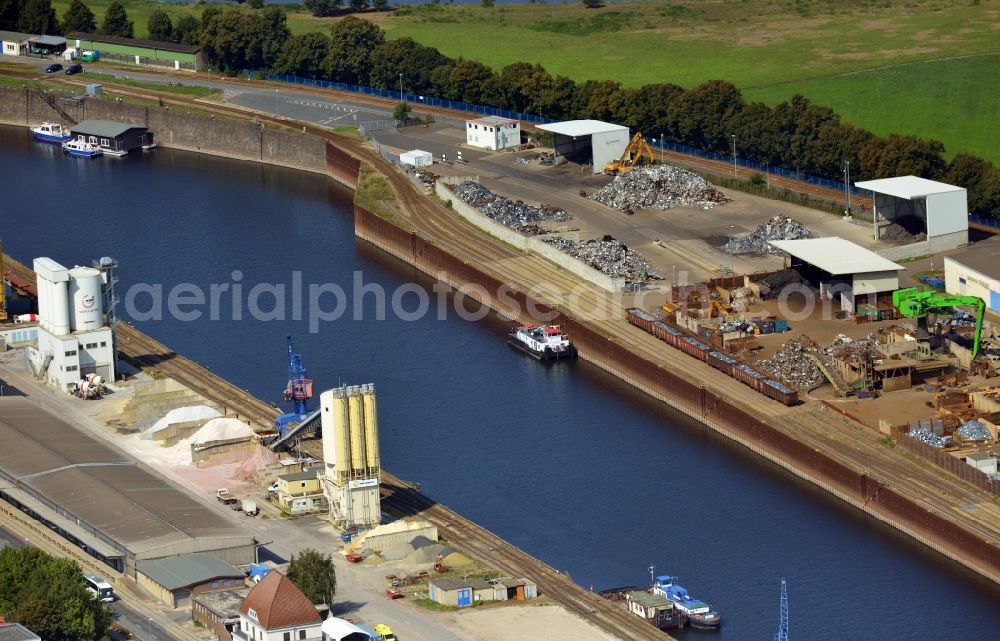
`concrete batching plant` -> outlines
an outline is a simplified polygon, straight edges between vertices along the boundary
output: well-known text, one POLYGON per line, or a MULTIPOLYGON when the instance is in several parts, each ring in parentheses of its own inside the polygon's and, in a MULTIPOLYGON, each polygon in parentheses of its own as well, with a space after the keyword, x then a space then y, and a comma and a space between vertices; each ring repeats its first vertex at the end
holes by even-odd
POLYGON ((339 526, 362 525, 378 525, 381 517, 379 487, 380 470, 376 400, 373 384, 358 386, 347 386, 325 391, 320 396, 322 434, 325 466, 322 478, 325 493, 329 502, 331 519, 339 526))
POLYGON ((43 257, 34 259, 34 270, 37 276, 39 330, 37 347, 28 350, 30 361, 37 377, 64 391, 73 391, 84 380, 98 376, 109 381, 115 380, 116 356, 112 329, 105 321, 105 291, 108 284, 113 282, 113 275, 107 270, 79 266, 68 269, 51 259, 43 257))

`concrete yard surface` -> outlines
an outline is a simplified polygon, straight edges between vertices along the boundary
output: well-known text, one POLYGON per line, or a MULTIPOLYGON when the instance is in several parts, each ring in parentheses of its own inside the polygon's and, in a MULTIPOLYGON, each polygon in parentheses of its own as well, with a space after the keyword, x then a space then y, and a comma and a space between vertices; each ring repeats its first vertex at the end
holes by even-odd
MULTIPOLYGON (((486 607, 466 610, 449 614, 449 628, 454 629, 468 639, 476 641, 524 641, 543 638, 547 641, 614 641, 615 637, 609 635, 558 606, 540 606, 526 604, 499 608, 486 607)), ((656 631, 651 627, 651 637, 656 631)))

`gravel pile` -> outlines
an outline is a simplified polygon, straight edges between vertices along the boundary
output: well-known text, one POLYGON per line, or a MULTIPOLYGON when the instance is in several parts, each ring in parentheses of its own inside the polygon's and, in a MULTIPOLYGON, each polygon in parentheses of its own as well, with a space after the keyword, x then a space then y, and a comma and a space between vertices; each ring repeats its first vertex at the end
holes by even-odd
POLYGON ((641 254, 630 249, 622 242, 606 235, 601 239, 578 242, 559 237, 544 238, 545 242, 578 259, 612 278, 624 278, 631 282, 645 282, 651 280, 663 280, 663 275, 653 269, 641 254))
POLYGON ((779 380, 785 381, 793 387, 800 389, 811 389, 817 387, 825 382, 825 377, 815 362, 805 355, 814 349, 799 341, 793 340, 784 343, 771 358, 757 361, 754 365, 757 369, 779 380))
POLYGON ((563 209, 545 206, 536 207, 495 194, 480 184, 473 181, 465 181, 453 187, 453 191, 462 201, 475 207, 490 218, 504 225, 527 235, 536 235, 543 232, 536 223, 547 221, 565 222, 572 220, 572 216, 563 209))
POLYGON ((980 420, 973 419, 962 424, 955 432, 966 440, 981 441, 989 440, 992 436, 988 428, 980 420))
POLYGON ((593 200, 623 211, 648 209, 661 211, 677 206, 690 206, 711 209, 717 204, 728 202, 728 198, 702 177, 689 171, 668 165, 642 166, 619 175, 609 184, 591 196, 593 200))
POLYGON ((932 447, 940 449, 948 446, 952 443, 950 437, 943 437, 935 434, 927 428, 921 427, 916 429, 911 428, 908 434, 909 437, 925 443, 932 447))
POLYGON ((793 240, 813 237, 813 233, 793 218, 782 216, 774 216, 745 236, 732 239, 722 246, 723 251, 735 255, 748 254, 755 255, 780 254, 781 252, 770 245, 768 241, 779 240, 793 240))

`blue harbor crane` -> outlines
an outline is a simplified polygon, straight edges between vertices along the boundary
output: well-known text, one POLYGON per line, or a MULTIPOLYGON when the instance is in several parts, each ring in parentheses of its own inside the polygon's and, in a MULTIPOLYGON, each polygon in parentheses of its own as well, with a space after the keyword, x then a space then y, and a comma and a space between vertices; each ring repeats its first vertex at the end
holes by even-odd
POLYGON ((789 641, 789 632, 788 634, 789 620, 788 601, 787 594, 786 581, 783 577, 781 580, 780 599, 780 619, 779 628, 774 637, 775 641, 789 641))
POLYGON ((307 402, 313 395, 313 379, 308 379, 301 355, 295 352, 291 336, 287 336, 287 344, 289 379, 284 394, 284 400, 293 402, 293 411, 279 416, 275 419, 275 425, 280 436, 285 436, 289 429, 303 422, 310 414, 307 402))

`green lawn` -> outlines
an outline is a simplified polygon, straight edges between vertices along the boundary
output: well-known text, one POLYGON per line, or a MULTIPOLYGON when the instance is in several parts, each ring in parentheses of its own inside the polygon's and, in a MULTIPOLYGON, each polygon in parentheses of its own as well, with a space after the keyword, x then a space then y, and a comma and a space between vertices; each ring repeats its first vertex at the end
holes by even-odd
POLYGON ((879 134, 900 133, 933 137, 945 143, 949 157, 959 150, 980 156, 1000 165, 1000 98, 1000 53, 954 60, 925 62, 828 78, 800 81, 763 88, 744 90, 746 98, 772 104, 799 93, 834 109, 846 120, 879 134))

